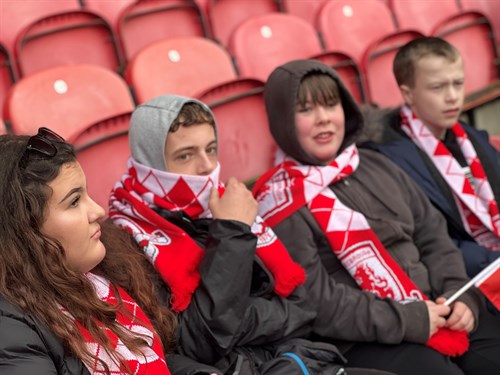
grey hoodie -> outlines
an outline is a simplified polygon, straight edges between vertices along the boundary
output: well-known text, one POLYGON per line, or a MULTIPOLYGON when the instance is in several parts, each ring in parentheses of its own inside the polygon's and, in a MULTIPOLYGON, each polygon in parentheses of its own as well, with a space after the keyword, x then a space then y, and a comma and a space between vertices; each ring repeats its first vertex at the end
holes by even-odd
POLYGON ((201 102, 194 99, 176 95, 163 95, 154 98, 138 106, 132 114, 129 129, 129 145, 133 159, 137 162, 148 167, 163 171, 167 171, 164 157, 165 151, 165 145, 170 127, 179 114, 183 106, 188 103, 197 103, 214 117, 212 112, 208 106, 201 102))

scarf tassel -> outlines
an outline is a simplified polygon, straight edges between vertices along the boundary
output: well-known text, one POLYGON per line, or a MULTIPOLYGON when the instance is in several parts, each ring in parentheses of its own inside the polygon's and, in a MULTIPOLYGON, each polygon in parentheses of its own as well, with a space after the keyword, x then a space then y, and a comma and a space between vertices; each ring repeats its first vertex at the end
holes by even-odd
POLYGON ((444 328, 440 328, 428 341, 426 345, 445 355, 454 357, 455 356, 460 356, 468 350, 469 346, 469 342, 466 331, 454 331, 444 328))

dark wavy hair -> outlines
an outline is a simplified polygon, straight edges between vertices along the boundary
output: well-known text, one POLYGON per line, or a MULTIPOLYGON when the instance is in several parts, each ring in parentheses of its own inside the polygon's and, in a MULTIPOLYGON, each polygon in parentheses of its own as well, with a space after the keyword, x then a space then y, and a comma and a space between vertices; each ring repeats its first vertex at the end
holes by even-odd
MULTIPOLYGON (((104 302, 97 295, 91 282, 82 274, 72 270, 66 265, 63 246, 41 233, 41 227, 45 220, 47 203, 52 193, 48 184, 58 176, 63 165, 77 162, 73 147, 66 142, 53 142, 58 152, 52 157, 26 151, 29 136, 1 135, 0 140, 0 199, 2 206, 0 213, 0 293, 9 301, 47 325, 69 350, 90 367, 97 359, 109 375, 109 366, 94 356, 87 348, 83 337, 75 321, 85 327, 97 342, 105 348, 115 363, 126 365, 113 347, 103 328, 107 328, 117 335, 131 351, 139 354, 146 343, 143 337, 133 334, 115 321, 117 312, 126 313, 120 302, 115 306, 104 302), (65 307, 71 318, 61 311, 61 307, 65 307)), ((92 272, 106 277, 114 288, 121 287, 134 298, 147 315, 160 337, 165 351, 170 351, 174 345, 176 322, 176 314, 161 305, 156 296, 154 287, 146 269, 151 266, 143 254, 139 252, 127 233, 107 220, 101 224, 102 240, 106 248, 106 257, 92 272)))

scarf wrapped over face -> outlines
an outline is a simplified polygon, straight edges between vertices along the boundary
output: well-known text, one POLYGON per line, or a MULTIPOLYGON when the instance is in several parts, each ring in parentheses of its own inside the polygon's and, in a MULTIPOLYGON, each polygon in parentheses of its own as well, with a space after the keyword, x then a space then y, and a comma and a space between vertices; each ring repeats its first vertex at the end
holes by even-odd
POLYGON ((499 209, 492 190, 481 163, 473 146, 462 126, 458 122, 450 129, 454 134, 467 163, 470 174, 469 176, 450 152, 442 141, 435 136, 411 110, 408 106, 403 106, 401 110, 401 128, 412 140, 416 145, 428 155, 430 159, 451 189, 460 214, 463 225, 469 234, 475 239, 477 243, 491 250, 500 251, 500 216, 499 209))
MULTIPOLYGON (((222 195, 225 187, 219 181, 220 165, 209 176, 200 176, 184 175, 162 171, 139 164, 131 158, 128 171, 115 186, 111 194, 109 216, 118 225, 130 232, 141 247, 163 279, 169 286, 172 292, 172 309, 179 312, 188 306, 200 280, 198 266, 204 254, 204 250, 182 229, 161 216, 153 208, 158 208, 174 212, 182 211, 193 220, 212 217, 208 204, 211 188, 217 188, 222 195)), ((256 254, 275 278, 275 292, 281 296, 288 296, 296 287, 304 282, 305 278, 304 270, 290 258, 289 254, 271 229, 259 216, 252 227, 252 231, 258 238, 256 254)))

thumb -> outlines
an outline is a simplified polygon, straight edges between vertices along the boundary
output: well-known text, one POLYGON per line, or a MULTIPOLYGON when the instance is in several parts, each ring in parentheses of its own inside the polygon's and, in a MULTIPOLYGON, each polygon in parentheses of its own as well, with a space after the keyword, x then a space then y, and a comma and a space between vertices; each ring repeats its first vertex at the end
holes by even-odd
POLYGON ((219 192, 217 188, 212 186, 209 199, 209 207, 212 207, 218 202, 219 198, 219 192))
POLYGON ((448 298, 442 297, 438 297, 436 300, 436 304, 439 304, 440 305, 445 303, 447 299, 448 298))

